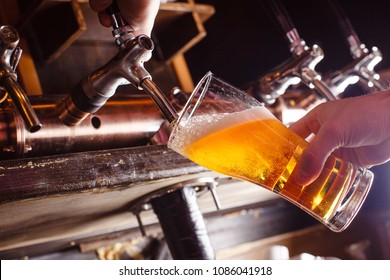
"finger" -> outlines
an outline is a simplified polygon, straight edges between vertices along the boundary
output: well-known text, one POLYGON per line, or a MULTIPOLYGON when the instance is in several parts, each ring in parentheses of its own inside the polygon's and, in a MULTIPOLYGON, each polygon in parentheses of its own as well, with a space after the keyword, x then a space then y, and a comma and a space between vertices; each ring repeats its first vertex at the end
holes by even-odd
POLYGON ((340 146, 339 140, 337 134, 325 132, 326 129, 319 130, 317 135, 312 142, 303 152, 301 157, 298 162, 294 176, 294 180, 301 185, 307 185, 313 182, 320 174, 324 166, 327 159, 334 150, 340 146))
POLYGON ((99 12, 98 15, 99 20, 101 25, 105 26, 106 27, 110 27, 112 24, 110 16, 107 13, 103 12, 99 12))
POLYGON ((315 112, 310 112, 307 114, 299 120, 289 126, 289 130, 290 129, 294 132, 300 136, 305 139, 311 135, 311 134, 315 134, 319 131, 320 125, 315 114, 315 112))
POLYGON ((293 174, 293 178, 296 183, 302 186, 308 185, 318 178, 320 174, 323 167, 323 160, 314 153, 306 149, 302 154, 301 158, 299 160, 297 165, 294 170, 293 174))

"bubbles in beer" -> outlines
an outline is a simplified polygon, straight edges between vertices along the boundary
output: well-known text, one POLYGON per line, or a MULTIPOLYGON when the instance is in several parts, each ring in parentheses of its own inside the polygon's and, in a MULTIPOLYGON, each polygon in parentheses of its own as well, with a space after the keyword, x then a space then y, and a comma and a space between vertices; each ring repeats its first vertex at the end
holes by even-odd
POLYGON ((229 113, 206 115, 199 115, 193 116, 188 120, 179 122, 175 128, 170 139, 169 140, 168 147, 182 154, 185 147, 205 136, 226 128, 256 119, 276 119, 272 113, 271 113, 263 107, 255 107, 244 111, 236 113, 229 113))

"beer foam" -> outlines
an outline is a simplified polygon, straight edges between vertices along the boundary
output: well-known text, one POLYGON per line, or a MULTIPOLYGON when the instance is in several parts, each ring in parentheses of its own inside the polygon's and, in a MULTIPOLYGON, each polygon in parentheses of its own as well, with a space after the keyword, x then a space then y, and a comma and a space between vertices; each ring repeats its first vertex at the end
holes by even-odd
POLYGON ((173 130, 168 143, 168 147, 179 153, 182 153, 185 147, 194 142, 208 135, 232 126, 235 126, 240 124, 256 120, 277 119, 269 110, 262 106, 258 106, 246 110, 234 113, 226 113, 207 115, 193 116, 187 121, 180 121, 173 130))

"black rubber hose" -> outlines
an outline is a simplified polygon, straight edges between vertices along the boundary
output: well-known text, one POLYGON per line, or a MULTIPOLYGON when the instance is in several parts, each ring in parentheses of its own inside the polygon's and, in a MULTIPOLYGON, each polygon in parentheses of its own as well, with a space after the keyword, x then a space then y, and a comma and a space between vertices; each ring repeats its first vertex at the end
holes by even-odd
POLYGON ((206 260, 215 259, 214 249, 212 247, 203 217, 197 202, 196 192, 193 187, 188 186, 174 191, 157 198, 151 200, 152 207, 157 215, 165 236, 166 241, 171 252, 173 259, 182 260, 206 260))

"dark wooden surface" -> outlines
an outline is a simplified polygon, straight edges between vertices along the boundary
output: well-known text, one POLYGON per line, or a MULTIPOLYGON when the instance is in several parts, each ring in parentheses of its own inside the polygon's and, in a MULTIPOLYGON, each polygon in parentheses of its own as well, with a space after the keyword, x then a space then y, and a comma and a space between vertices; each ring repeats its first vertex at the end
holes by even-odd
MULTIPOLYGON (((4 161, 0 161, 0 252, 12 251, 31 246, 60 240, 68 244, 75 240, 121 229, 137 227, 137 222, 129 207, 133 201, 152 192, 183 181, 204 176, 209 176, 211 172, 195 164, 164 146, 148 146, 141 147, 79 153, 38 158, 32 158, 4 161)), ((148 223, 148 218, 143 222, 148 223)))
POLYGON ((17 200, 41 197, 51 195, 85 191, 103 191, 118 188, 124 188, 159 180, 177 177, 206 171, 207 170, 195 164, 164 146, 147 146, 140 147, 70 154, 65 155, 2 161, 0 165, 1 190, 0 197, 1 203, 17 200))

